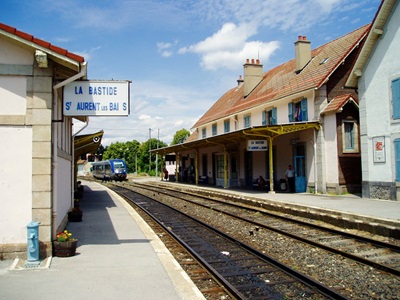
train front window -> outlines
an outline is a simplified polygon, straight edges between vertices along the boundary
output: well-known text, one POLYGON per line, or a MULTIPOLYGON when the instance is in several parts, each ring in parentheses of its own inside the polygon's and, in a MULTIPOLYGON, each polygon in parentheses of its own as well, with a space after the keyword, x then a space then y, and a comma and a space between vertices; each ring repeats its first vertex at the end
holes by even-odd
POLYGON ((114 164, 114 168, 123 168, 124 166, 122 162, 115 162, 114 164))

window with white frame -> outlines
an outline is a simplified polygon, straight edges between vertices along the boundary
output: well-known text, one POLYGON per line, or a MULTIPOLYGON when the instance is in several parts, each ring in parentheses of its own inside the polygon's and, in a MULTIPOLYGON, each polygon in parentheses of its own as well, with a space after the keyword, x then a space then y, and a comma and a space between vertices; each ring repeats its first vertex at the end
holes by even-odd
POLYGON ((202 138, 206 138, 206 128, 202 128, 202 138))
POLYGON ((229 120, 225 120, 224 123, 224 133, 229 133, 230 131, 230 120, 228 119, 229 120))
POLYGON ((342 126, 343 148, 343 153, 358 153, 359 151, 358 143, 359 145, 358 138, 358 126, 356 122, 354 121, 347 121, 347 120, 342 122, 342 126))
POLYGON ((213 136, 217 135, 217 124, 212 124, 212 134, 213 136))
POLYGON ((391 84, 392 98, 392 104, 393 114, 392 112, 393 119, 400 119, 400 78, 396 78, 398 79, 393 80, 391 84))
POLYGON ((277 124, 277 108, 273 108, 269 110, 264 110, 262 113, 262 125, 273 125, 277 124))
POLYGON ((301 101, 293 102, 288 103, 288 116, 289 122, 295 122, 308 121, 307 99, 308 98, 303 98, 301 101))
POLYGON ((251 127, 251 116, 249 115, 245 115, 244 118, 244 128, 248 128, 251 127))

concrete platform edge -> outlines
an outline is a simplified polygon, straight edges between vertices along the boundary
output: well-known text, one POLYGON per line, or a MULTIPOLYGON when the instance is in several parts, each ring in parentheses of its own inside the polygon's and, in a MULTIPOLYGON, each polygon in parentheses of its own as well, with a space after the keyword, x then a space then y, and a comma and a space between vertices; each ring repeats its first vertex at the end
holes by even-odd
POLYGON ((173 256, 151 228, 128 203, 114 192, 110 190, 108 191, 124 206, 135 221, 146 237, 150 242, 168 275, 176 288, 177 292, 182 299, 206 299, 197 287, 175 259, 173 256))

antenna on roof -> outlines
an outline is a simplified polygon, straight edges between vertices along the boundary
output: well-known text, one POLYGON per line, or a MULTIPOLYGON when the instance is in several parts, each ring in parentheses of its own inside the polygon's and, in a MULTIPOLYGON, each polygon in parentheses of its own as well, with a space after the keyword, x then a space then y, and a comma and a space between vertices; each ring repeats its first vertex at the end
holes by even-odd
POLYGON ((259 52, 259 48, 258 51, 258 61, 260 59, 259 52))

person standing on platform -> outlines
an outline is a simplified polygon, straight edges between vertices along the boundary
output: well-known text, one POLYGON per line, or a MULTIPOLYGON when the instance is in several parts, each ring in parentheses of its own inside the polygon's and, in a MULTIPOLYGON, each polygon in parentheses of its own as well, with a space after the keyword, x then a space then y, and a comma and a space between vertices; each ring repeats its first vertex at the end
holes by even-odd
POLYGON ((288 168, 285 173, 285 178, 288 184, 288 188, 290 193, 294 193, 295 191, 295 177, 294 168, 293 170, 292 165, 289 165, 288 168))
POLYGON ((167 182, 168 178, 168 171, 165 167, 163 171, 164 173, 164 178, 167 182))

